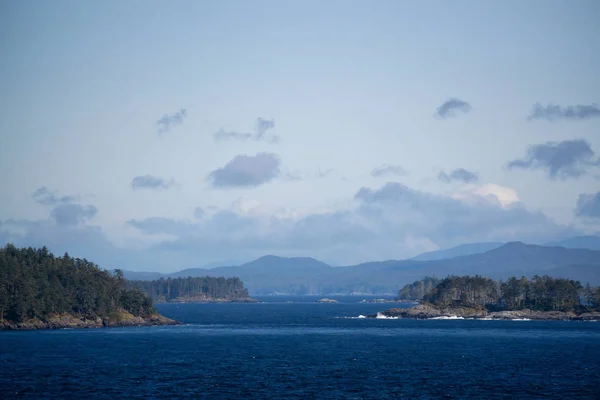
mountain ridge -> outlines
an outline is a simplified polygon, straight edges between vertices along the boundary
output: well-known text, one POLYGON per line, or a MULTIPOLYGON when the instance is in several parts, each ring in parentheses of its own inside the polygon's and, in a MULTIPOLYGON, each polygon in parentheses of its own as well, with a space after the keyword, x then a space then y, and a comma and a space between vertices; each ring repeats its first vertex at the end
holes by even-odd
MULTIPOLYGON (((444 259, 421 261, 410 259, 404 260, 375 261, 340 267, 335 267, 310 257, 283 257, 268 255, 238 266, 224 266, 211 269, 193 268, 163 275, 164 278, 209 276, 240 277, 252 295, 280 293, 281 294, 313 294, 317 295, 351 293, 392 294, 402 285, 427 276, 437 276, 477 274, 492 277, 496 279, 504 279, 511 275, 522 276, 542 275, 553 271, 563 277, 576 276, 583 282, 600 283, 600 251, 585 249, 570 249, 558 246, 546 246, 513 242, 509 242, 486 252, 460 256, 444 259)), ((126 277, 130 278, 128 270, 126 277)))

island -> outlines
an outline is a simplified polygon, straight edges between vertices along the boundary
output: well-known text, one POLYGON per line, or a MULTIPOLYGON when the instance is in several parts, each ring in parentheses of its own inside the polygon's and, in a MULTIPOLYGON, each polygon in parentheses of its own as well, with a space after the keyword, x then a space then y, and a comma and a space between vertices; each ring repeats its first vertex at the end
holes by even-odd
POLYGON ((54 329, 67 328, 93 328, 127 326, 175 325, 180 322, 159 315, 153 305, 152 300, 138 289, 128 287, 121 271, 116 269, 112 274, 86 259, 70 257, 67 252, 61 257, 56 257, 46 248, 17 248, 13 245, 9 244, 0 249, 0 330, 54 329))
POLYGON ((338 303, 338 301, 334 299, 324 298, 322 299, 317 300, 314 302, 321 303, 338 303))
POLYGON ((177 303, 223 303, 240 302, 253 303, 258 301, 249 296, 248 291, 241 280, 236 277, 229 278, 204 276, 204 277, 171 278, 148 281, 134 280, 136 281, 127 281, 128 287, 139 290, 151 298, 153 302, 158 303, 172 302, 177 303))
POLYGON ((450 276, 444 279, 439 279, 428 277, 405 286, 399 291, 398 300, 418 300, 418 305, 408 308, 393 308, 367 316, 367 318, 396 319, 410 318, 415 319, 474 319, 497 320, 565 320, 596 321, 600 320, 600 288, 592 287, 588 284, 584 287, 577 281, 567 279, 536 275, 532 279, 511 277, 505 283, 480 276, 450 276))

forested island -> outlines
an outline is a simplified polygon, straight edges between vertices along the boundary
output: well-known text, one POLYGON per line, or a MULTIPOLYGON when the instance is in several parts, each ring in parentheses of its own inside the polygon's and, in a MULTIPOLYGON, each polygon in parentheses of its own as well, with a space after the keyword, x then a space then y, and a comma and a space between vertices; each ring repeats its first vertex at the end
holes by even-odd
POLYGON ((236 277, 232 278, 216 277, 189 277, 185 278, 161 278, 157 280, 149 281, 128 281, 128 287, 139 290, 147 295, 155 302, 253 302, 256 300, 251 299, 242 281, 236 277))
POLYGON ((61 257, 56 257, 45 247, 37 249, 29 247, 20 249, 10 244, 0 249, 0 329, 46 329, 69 328, 88 328, 120 326, 159 325, 177 324, 178 322, 159 315, 154 307, 151 299, 138 289, 128 287, 121 271, 117 270, 112 274, 85 259, 73 258, 66 253, 61 257))
POLYGON ((409 308, 393 308, 371 316, 382 318, 415 318, 419 319, 440 318, 526 319, 549 320, 600 320, 600 287, 582 286, 580 282, 567 279, 536 275, 532 279, 512 277, 505 281, 495 281, 489 278, 478 276, 450 276, 444 279, 428 277, 404 286, 398 293, 397 300, 408 300, 419 301, 419 305, 409 308))

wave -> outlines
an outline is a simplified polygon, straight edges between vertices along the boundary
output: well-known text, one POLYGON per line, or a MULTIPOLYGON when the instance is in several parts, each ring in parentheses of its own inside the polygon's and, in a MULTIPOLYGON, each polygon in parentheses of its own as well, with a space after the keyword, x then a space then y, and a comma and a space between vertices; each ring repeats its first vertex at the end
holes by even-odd
POLYGON ((463 320, 466 318, 462 317, 453 315, 454 316, 444 316, 429 318, 431 320, 463 320))
POLYGON ((399 317, 390 317, 383 314, 379 312, 378 312, 376 316, 376 319, 399 319, 399 317))
POLYGON ((346 317, 348 316, 335 317, 333 318, 340 319, 364 319, 368 318, 364 315, 360 315, 356 317, 346 317))

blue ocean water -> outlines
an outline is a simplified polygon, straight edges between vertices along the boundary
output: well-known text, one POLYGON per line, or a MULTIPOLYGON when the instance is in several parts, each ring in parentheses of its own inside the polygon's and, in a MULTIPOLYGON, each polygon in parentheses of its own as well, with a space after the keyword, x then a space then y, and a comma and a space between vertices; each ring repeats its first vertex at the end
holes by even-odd
POLYGON ((600 399, 600 322, 475 321, 471 320, 381 320, 348 318, 372 313, 388 308, 389 304, 360 304, 360 297, 338 297, 340 304, 318 304, 310 297, 264 297, 261 304, 167 304, 157 306, 162 314, 186 322, 181 326, 14 332, 0 332, 0 397, 40 399, 204 398, 303 399, 470 398, 486 399, 515 398, 600 399))

